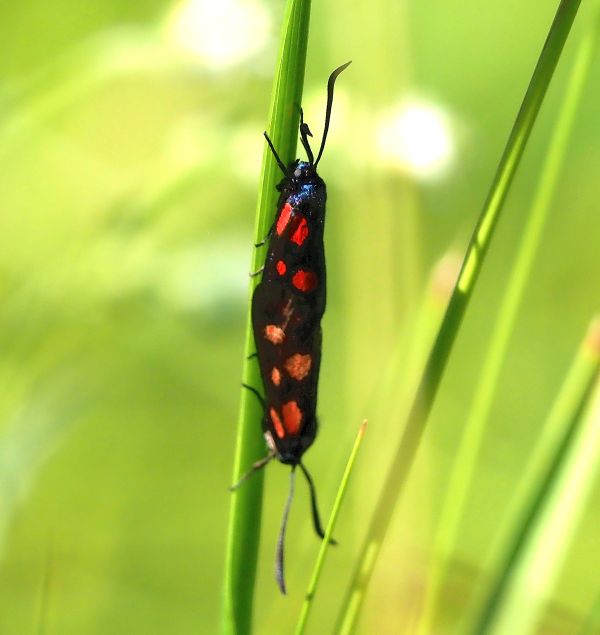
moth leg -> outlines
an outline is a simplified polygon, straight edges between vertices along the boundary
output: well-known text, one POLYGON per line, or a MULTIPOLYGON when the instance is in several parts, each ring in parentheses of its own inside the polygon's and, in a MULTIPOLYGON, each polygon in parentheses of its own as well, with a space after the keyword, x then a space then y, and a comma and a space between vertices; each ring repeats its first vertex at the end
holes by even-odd
POLYGON ((267 242, 271 237, 273 233, 275 226, 275 221, 271 226, 263 240, 259 242, 254 244, 255 248, 261 247, 262 246, 267 243, 267 242))
POLYGON ((246 480, 253 474, 257 471, 261 469, 265 466, 275 457, 275 453, 271 451, 271 452, 261 459, 253 463, 252 467, 245 473, 241 477, 238 481, 229 487, 229 491, 234 491, 246 480))
POLYGON ((259 275, 264 272, 265 266, 264 268, 264 265, 256 271, 252 272, 249 273, 250 277, 254 277, 259 275))
POLYGON ((275 149, 271 140, 265 131, 263 134, 276 161, 283 174, 286 175, 287 172, 286 167, 278 155, 275 149))
POLYGON ((242 387, 245 388, 254 394, 257 398, 261 404, 263 408, 263 410, 266 406, 264 399, 257 389, 247 384, 243 383, 242 382, 242 387))
POLYGON ((258 356, 257 352, 254 352, 246 357, 247 360, 250 360, 258 357, 258 356))

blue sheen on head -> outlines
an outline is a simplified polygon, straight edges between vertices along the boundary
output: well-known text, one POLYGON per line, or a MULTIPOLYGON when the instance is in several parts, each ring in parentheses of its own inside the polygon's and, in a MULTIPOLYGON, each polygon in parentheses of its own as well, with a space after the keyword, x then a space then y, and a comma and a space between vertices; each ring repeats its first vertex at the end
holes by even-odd
POLYGON ((302 161, 298 161, 295 166, 290 176, 292 181, 299 182, 307 181, 313 179, 316 175, 316 171, 314 165, 308 162, 302 161))

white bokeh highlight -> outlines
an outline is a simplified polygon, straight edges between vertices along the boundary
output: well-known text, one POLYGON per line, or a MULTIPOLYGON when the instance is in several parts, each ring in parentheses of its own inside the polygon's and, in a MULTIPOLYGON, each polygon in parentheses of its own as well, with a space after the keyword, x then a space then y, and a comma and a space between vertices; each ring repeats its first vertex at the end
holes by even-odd
POLYGON ((212 70, 222 70, 236 65, 260 51, 268 41, 271 30, 271 21, 270 16, 264 5, 256 0, 182 0, 175 4, 167 17, 165 25, 167 38, 171 43, 196 57, 203 65, 212 70))
POLYGON ((455 142, 449 116, 439 105, 422 100, 411 99, 402 102, 396 107, 382 116, 377 127, 376 140, 378 154, 383 162, 413 177, 423 180, 440 178, 448 171, 454 158, 455 142))

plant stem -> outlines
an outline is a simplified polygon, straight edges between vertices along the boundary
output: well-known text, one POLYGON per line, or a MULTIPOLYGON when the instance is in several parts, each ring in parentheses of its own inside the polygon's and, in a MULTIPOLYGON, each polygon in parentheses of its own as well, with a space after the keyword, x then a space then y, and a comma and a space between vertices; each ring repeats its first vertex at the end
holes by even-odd
POLYGON ((554 433, 552 454, 530 495, 526 505, 512 533, 512 538, 503 555, 498 574, 474 628, 470 632, 474 635, 523 635, 530 633, 568 547, 570 536, 583 508, 585 499, 595 481, 600 453, 600 396, 598 381, 600 369, 600 317, 592 324, 553 407, 544 429, 554 433), (585 416, 595 391, 597 397, 589 416, 585 416))
POLYGON ((303 635, 310 610, 312 607, 317 586, 323 566, 325 560, 325 556, 333 535, 334 528, 348 484, 350 475, 354 466, 355 461, 366 430, 367 422, 366 419, 361 425, 358 432, 336 495, 333 507, 315 565, 313 572, 302 607, 298 623, 295 631, 295 635, 303 635))
MULTIPOLYGON (((245 635, 251 632, 253 599, 260 533, 263 483, 263 473, 259 472, 232 494, 225 566, 224 597, 222 616, 222 634, 227 635, 245 635)), ((311 0, 288 0, 285 19, 283 23, 281 44, 271 101, 269 135, 282 161, 287 164, 293 160, 296 148, 305 67, 311 0)), ((242 390, 238 423, 237 440, 232 482, 237 482, 243 473, 266 452, 260 424, 263 414, 255 397, 246 390, 242 390)), ((281 173, 273 156, 265 143, 255 225, 255 242, 262 241, 273 221, 278 193, 275 186, 281 178, 281 173)), ((256 280, 250 286, 243 372, 243 383, 260 388, 261 382, 255 360, 247 358, 255 351, 250 316, 251 299, 256 280)), ((264 261, 264 250, 255 249, 252 260, 251 271, 258 270, 264 261)))
POLYGON ((359 555, 338 622, 338 632, 349 633, 353 628, 396 504, 402 492, 409 473, 449 356, 491 240, 497 221, 568 35, 581 0, 562 0, 559 6, 509 138, 467 250, 464 262, 447 310, 428 359, 389 472, 378 499, 368 532, 359 555))
POLYGON ((452 552, 469 487, 476 469, 478 454, 510 338, 524 293, 533 262, 536 255, 563 163, 567 144, 570 137, 578 105, 589 74, 597 43, 597 27, 594 22, 593 28, 581 42, 566 90, 553 135, 551 139, 536 194, 498 313, 498 317, 492 330, 493 336, 474 393, 474 399, 463 430, 448 488, 445 495, 433 552, 440 560, 439 564, 434 564, 431 577, 428 583, 421 624, 418 632, 424 635, 431 631, 433 622, 447 570, 446 564, 448 555, 452 552))

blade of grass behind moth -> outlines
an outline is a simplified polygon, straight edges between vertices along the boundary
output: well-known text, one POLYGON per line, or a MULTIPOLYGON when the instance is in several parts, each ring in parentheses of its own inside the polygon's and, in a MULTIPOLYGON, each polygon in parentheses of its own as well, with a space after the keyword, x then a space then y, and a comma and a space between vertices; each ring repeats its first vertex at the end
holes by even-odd
POLYGON ((317 586, 323 566, 327 549, 329 548, 336 522, 348 484, 350 475, 352 471, 367 425, 366 419, 361 425, 357 435, 338 489, 331 513, 320 548, 313 572, 301 610, 300 616, 295 631, 295 635, 301 635, 304 633, 309 613, 313 603, 317 586))
MULTIPOLYGON (((223 634, 242 635, 251 632, 252 609, 259 541, 263 483, 263 472, 258 472, 232 495, 226 553, 222 629, 223 634)), ((282 37, 270 108, 269 135, 282 161, 287 164, 293 160, 295 154, 305 67, 311 0, 288 0, 282 31, 282 37)), ((243 473, 266 452, 260 426, 262 414, 255 396, 243 389, 241 397, 235 457, 232 482, 237 482, 243 473)), ((265 143, 259 189, 255 228, 255 243, 263 239, 272 223, 278 194, 275 187, 282 175, 270 150, 265 143)), ((248 316, 245 345, 245 358, 242 375, 244 384, 260 387, 261 383, 255 360, 247 358, 254 350, 250 316, 251 295, 257 280, 250 284, 248 316)), ((259 269, 264 259, 264 250, 255 249, 252 260, 252 271, 259 269)))
POLYGON ((592 324, 552 409, 544 430, 552 433, 553 450, 530 495, 520 517, 513 528, 511 540, 505 549, 494 576, 494 583, 472 628, 467 631, 472 635, 524 635, 532 632, 566 555, 570 540, 596 479, 600 463, 600 316, 592 324))
POLYGON ((353 630, 382 542, 390 523, 395 506, 401 494, 410 470, 449 356, 492 238, 496 224, 562 51, 580 4, 580 0, 562 0, 557 11, 512 130, 479 218, 468 246, 463 265, 444 318, 434 343, 405 424, 403 433, 384 484, 377 501, 374 513, 343 603, 337 626, 337 632, 346 634, 353 630))
POLYGON ((490 343, 477 384, 473 392, 474 398, 464 428, 448 486, 442 506, 433 553, 440 559, 433 566, 427 589, 418 634, 425 635, 431 631, 447 571, 448 556, 452 552, 466 498, 477 464, 479 450, 490 411, 510 338, 532 265, 538 249, 542 234, 563 163, 566 147, 571 134, 576 113, 596 49, 598 29, 595 21, 593 27, 581 43, 572 70, 549 147, 534 201, 522 237, 493 329, 490 343))
POLYGON ((461 258, 455 251, 449 251, 438 260, 431 270, 426 288, 410 318, 406 320, 407 327, 401 333, 382 369, 381 378, 369 400, 369 411, 374 413, 373 419, 380 420, 383 427, 377 432, 388 436, 395 430, 398 418, 405 416, 426 362, 428 354, 441 323, 460 270, 461 258), (403 374, 403 382, 399 387, 397 377, 403 374), (390 394, 395 397, 390 401, 390 394))

